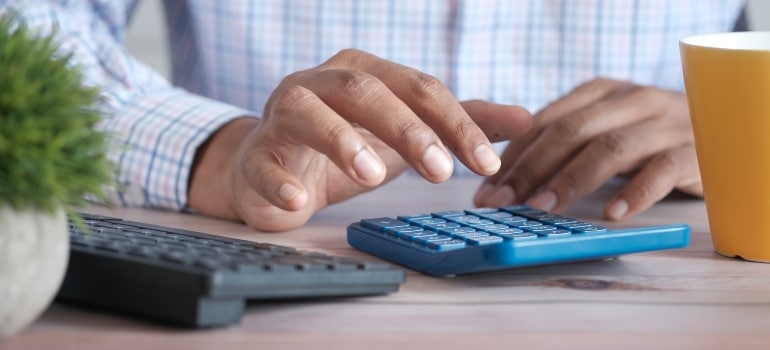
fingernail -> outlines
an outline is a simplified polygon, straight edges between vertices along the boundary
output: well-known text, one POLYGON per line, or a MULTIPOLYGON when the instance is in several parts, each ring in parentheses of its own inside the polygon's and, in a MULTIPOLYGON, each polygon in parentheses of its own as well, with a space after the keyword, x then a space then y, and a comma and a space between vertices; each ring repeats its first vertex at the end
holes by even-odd
POLYGON ((545 191, 539 193, 526 202, 527 204, 535 208, 547 211, 550 211, 556 206, 558 199, 555 193, 551 191, 545 191))
POLYGON ((438 178, 445 178, 450 175, 453 167, 452 159, 436 145, 432 144, 425 152, 423 156, 422 163, 429 175, 438 178))
POLYGON ((279 189, 279 197, 283 200, 287 202, 290 201, 296 197, 300 192, 300 190, 295 186, 289 183, 284 183, 279 189))
POLYGON ((474 156, 480 167, 487 173, 491 174, 496 172, 500 169, 501 161, 494 150, 490 145, 486 144, 479 144, 474 151, 474 156))
POLYGON ((629 208, 627 201, 623 199, 619 199, 610 205, 607 210, 607 214, 609 218, 615 220, 619 220, 623 218, 627 212, 629 208))
POLYGON ((363 148, 358 152, 354 158, 353 165, 354 170, 361 179, 370 180, 379 179, 384 171, 384 168, 376 158, 367 148, 363 148))

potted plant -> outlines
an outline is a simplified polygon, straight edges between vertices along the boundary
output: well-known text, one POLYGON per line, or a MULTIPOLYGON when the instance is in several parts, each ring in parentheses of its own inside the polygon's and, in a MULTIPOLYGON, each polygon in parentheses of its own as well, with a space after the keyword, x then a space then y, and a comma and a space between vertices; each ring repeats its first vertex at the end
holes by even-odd
POLYGON ((16 333, 32 322, 49 304, 57 292, 65 272, 69 254, 68 215, 79 206, 85 204, 85 196, 91 194, 99 197, 111 177, 111 168, 106 156, 107 135, 94 129, 100 118, 95 108, 97 90, 83 86, 80 70, 73 65, 72 55, 61 52, 52 35, 40 36, 20 22, 5 17, 0 19, 0 338, 16 333))

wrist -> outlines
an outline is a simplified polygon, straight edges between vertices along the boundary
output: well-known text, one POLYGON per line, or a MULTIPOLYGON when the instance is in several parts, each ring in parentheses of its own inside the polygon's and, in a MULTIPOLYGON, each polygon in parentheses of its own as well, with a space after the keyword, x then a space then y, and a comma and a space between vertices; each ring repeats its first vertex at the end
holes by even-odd
POLYGON ((239 216, 232 207, 233 176, 232 171, 237 171, 234 165, 239 148, 248 135, 260 125, 260 119, 249 117, 242 117, 225 124, 214 133, 197 149, 191 172, 190 180, 188 186, 188 208, 209 216, 232 220, 240 220, 239 216))

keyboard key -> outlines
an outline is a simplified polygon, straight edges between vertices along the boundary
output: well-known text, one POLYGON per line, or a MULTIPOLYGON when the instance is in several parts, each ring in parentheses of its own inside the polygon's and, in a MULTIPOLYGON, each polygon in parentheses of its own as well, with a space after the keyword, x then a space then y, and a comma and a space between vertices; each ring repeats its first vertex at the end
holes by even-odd
MULTIPOLYGON (((116 310, 179 325, 198 327, 221 326, 239 322, 247 300, 272 300, 278 297, 301 297, 364 296, 394 292, 404 280, 404 272, 386 263, 344 258, 313 252, 303 252, 287 246, 247 241, 93 215, 83 215, 82 225, 70 222, 70 258, 66 275, 57 295, 58 300, 95 306, 102 310, 116 310), (93 293, 92 290, 108 290, 110 293, 93 293), (176 298, 180 291, 184 291, 184 297, 176 298)), ((391 218, 377 218, 361 222, 384 237, 385 229, 417 234, 422 229, 391 218)))

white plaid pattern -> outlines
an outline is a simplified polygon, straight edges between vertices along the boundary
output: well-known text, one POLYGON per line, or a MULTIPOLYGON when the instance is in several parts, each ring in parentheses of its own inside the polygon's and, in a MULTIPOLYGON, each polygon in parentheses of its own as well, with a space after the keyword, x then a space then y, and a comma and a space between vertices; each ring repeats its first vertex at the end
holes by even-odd
POLYGON ((165 0, 172 55, 173 84, 130 56, 120 44, 137 1, 133 0, 0 0, 0 12, 11 12, 47 32, 56 26, 63 48, 74 51, 89 83, 103 88, 104 127, 120 135, 121 144, 111 156, 119 167, 117 200, 124 204, 183 209, 186 204, 190 168, 196 149, 216 128, 240 115, 258 115, 272 90, 286 74, 318 65, 341 49, 355 47, 432 74, 442 80, 460 99, 480 98, 498 102, 519 104, 535 111, 584 81, 600 76, 679 90, 683 88, 677 40, 691 34, 731 30, 744 1, 740 0, 399 0, 392 1, 320 0, 255 1, 239 0, 165 0))

